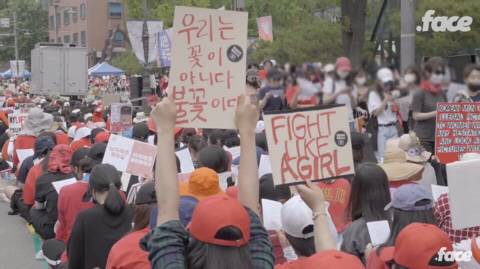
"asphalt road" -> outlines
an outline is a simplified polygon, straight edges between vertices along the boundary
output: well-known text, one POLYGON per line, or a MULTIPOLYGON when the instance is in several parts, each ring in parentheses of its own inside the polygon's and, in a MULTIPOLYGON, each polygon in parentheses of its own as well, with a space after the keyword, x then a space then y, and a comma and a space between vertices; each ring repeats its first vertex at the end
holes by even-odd
MULTIPOLYGON (((26 227, 26 223, 18 216, 11 216, 7 215, 10 205, 3 201, 0 201, 0 269, 43 269, 45 265, 35 259, 34 242, 32 236, 28 231, 26 227)), ((0 179, 0 193, 3 193, 3 190, 6 183, 0 179)))

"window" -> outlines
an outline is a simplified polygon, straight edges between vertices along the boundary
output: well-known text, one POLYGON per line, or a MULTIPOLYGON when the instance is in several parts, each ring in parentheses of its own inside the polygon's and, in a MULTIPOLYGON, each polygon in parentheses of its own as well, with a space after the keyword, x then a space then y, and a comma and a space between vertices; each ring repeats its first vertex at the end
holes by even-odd
POLYGON ((69 10, 65 10, 63 13, 64 21, 64 25, 66 26, 70 24, 70 12, 69 10))
POLYGON ((50 30, 54 30, 55 28, 55 18, 52 14, 49 18, 49 28, 50 30))
POLYGON ((74 33, 73 36, 73 42, 72 43, 78 46, 79 45, 78 42, 79 41, 78 38, 78 33, 74 33))
POLYGON ((86 17, 86 4, 81 4, 80 7, 80 17, 83 21, 86 17))
POLYGON ((74 7, 73 9, 72 7, 72 23, 74 24, 78 22, 78 8, 74 7))
POLYGON ((66 44, 70 44, 71 39, 70 41, 70 35, 66 35, 65 37, 64 35, 64 43, 66 44))
POLYGON ((121 18, 122 16, 123 10, 122 5, 121 3, 109 2, 108 5, 108 11, 109 17, 114 18, 121 18))
POLYGON ((116 31, 114 37, 114 46, 118 47, 122 47, 124 46, 124 42, 125 38, 124 33, 120 31, 116 31))
POLYGON ((61 15, 60 13, 56 13, 55 23, 56 27, 56 30, 60 29, 61 21, 61 15))
POLYGON ((82 47, 86 47, 86 32, 84 31, 81 32, 80 42, 80 46, 82 47))

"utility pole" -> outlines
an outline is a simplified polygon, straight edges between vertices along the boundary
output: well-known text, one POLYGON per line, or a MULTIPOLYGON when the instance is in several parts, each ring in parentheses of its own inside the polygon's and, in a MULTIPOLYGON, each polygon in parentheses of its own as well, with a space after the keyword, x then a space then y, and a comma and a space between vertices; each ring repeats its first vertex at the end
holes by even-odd
POLYGON ((16 7, 13 13, 13 32, 14 40, 15 54, 15 58, 16 66, 15 64, 16 72, 16 76, 19 77, 20 77, 19 70, 19 54, 18 39, 17 22, 16 7))
MULTIPOLYGON (((144 67, 143 78, 142 97, 145 97, 145 95, 151 95, 150 75, 149 64, 149 35, 147 19, 148 21, 148 5, 147 0, 143 0, 143 12, 144 10, 143 19, 142 40, 143 44, 144 54, 144 67)), ((143 105, 145 112, 149 112, 148 100, 144 100, 143 105)))
POLYGON ((401 69, 402 73, 406 68, 415 64, 415 12, 416 0, 401 0, 401 42, 400 46, 401 64, 401 69))

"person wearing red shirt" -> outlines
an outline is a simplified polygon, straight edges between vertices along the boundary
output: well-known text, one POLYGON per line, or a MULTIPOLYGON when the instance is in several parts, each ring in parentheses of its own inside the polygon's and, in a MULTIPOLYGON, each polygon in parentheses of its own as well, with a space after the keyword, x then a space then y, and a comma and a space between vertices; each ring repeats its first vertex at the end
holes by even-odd
POLYGON ((323 181, 319 183, 319 187, 323 190, 325 197, 326 201, 329 202, 329 212, 331 215, 336 228, 339 233, 343 232, 350 223, 348 209, 351 191, 351 187, 350 182, 344 178, 341 178, 328 181, 323 181))
POLYGON ((23 199, 25 204, 31 206, 33 206, 35 199, 36 180, 42 175, 44 171, 43 168, 43 163, 45 160, 41 162, 33 166, 33 167, 29 172, 24 186, 23 193, 23 199))

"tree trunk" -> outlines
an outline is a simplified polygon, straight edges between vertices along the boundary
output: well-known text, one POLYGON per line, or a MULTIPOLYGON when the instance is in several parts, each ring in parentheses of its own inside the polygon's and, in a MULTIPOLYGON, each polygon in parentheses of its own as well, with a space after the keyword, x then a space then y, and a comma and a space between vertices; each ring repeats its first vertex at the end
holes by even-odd
POLYGON ((351 60, 354 67, 360 66, 362 59, 362 53, 365 37, 366 10, 367 4, 367 0, 341 0, 342 24, 342 41, 344 54, 351 60))

